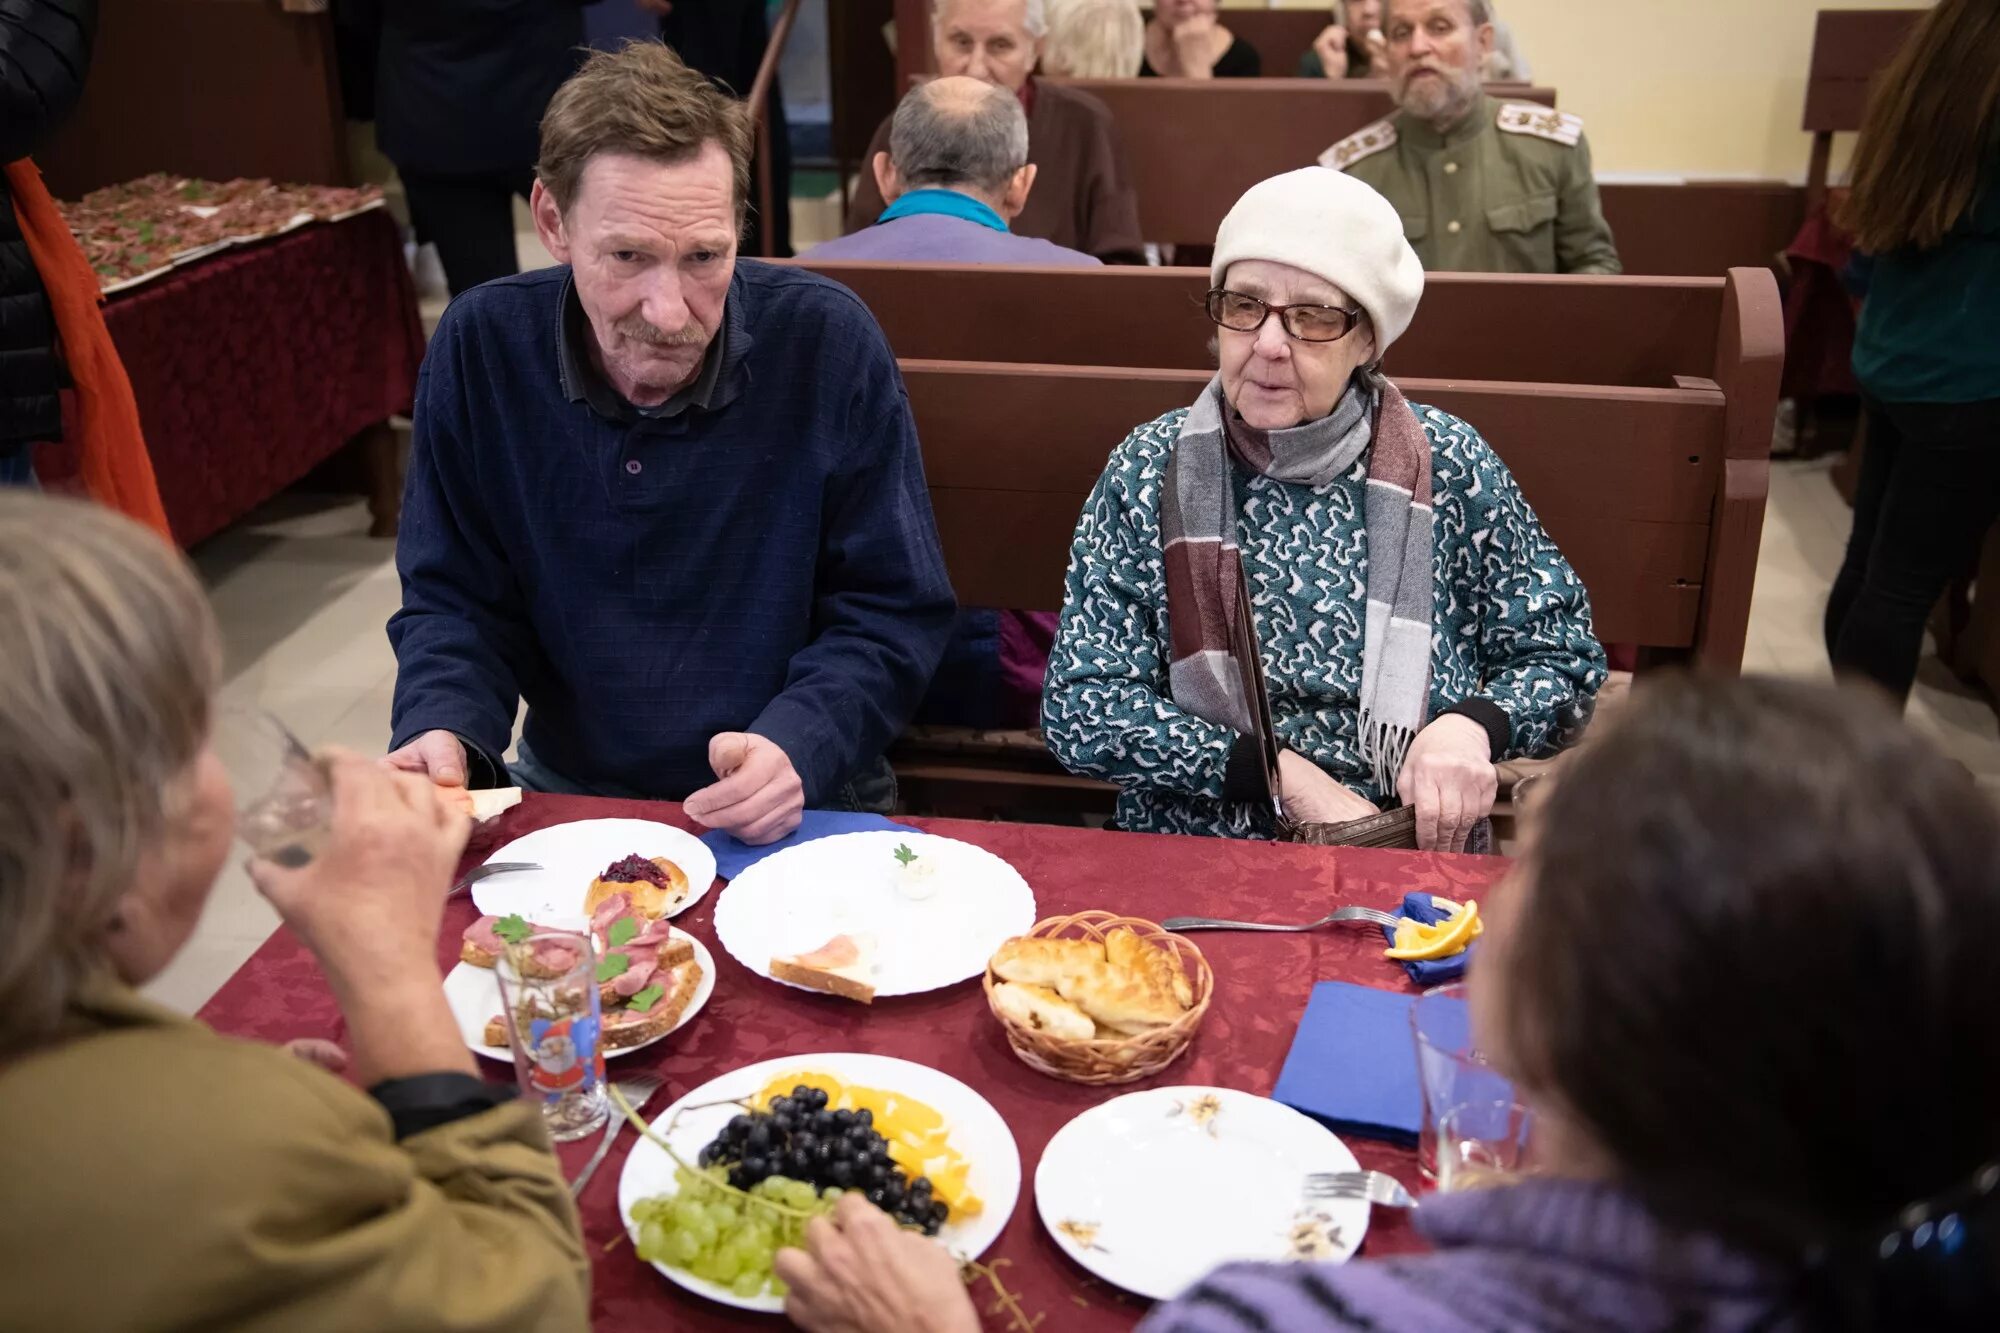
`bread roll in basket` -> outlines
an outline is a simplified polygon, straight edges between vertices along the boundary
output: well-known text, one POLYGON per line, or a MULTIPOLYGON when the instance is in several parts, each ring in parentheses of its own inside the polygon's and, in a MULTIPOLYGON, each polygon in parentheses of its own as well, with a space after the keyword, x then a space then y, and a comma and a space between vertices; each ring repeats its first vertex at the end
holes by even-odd
POLYGON ((1095 910, 1041 920, 1022 939, 1091 941, 1101 945, 1107 936, 1121 927, 1132 932, 1146 948, 1158 950, 1169 965, 1169 974, 1185 979, 1192 1002, 1174 1021, 1127 1035, 1109 1033, 1102 1022, 1096 1025, 1102 1035, 1092 1038, 1062 1037, 1007 1013, 996 997, 996 988, 1004 983, 989 961, 983 983, 989 1006, 1004 1028, 1011 1048, 1026 1065, 1052 1077, 1089 1085, 1113 1085, 1135 1081, 1163 1070, 1186 1050, 1203 1019, 1213 994, 1213 974, 1198 948, 1186 938, 1167 932, 1155 922, 1095 910))

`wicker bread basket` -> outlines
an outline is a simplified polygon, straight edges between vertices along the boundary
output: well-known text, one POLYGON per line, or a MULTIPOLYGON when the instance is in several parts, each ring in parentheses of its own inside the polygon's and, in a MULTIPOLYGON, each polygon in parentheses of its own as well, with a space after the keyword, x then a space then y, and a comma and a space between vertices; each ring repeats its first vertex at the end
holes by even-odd
POLYGON ((1213 994, 1213 974, 1196 945, 1146 920, 1095 910, 1044 919, 1033 926, 1025 938, 1070 938, 1100 941, 1115 928, 1128 928, 1145 941, 1172 954, 1192 984, 1194 1003, 1179 1019, 1169 1025, 1132 1036, 1112 1036, 1088 1040, 1062 1039, 1007 1018, 994 1004, 994 989, 1001 981, 989 965, 982 979, 989 1006, 1004 1028, 1012 1050, 1026 1065, 1052 1077, 1089 1085, 1115 1085, 1134 1081, 1161 1071, 1186 1051, 1205 1014, 1213 994))

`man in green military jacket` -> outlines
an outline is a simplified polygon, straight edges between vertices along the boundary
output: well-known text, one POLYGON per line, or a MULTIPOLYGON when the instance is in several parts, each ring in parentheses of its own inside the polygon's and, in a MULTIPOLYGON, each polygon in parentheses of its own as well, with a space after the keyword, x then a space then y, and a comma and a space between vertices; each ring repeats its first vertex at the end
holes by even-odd
POLYGON ((1580 118, 1537 105, 1498 101, 1484 93, 1479 70, 1495 39, 1488 0, 1388 0, 1384 27, 1386 72, 1400 110, 1333 145, 1319 163, 1354 175, 1387 197, 1403 216, 1407 238, 1428 271, 1615 274, 1622 271, 1611 230, 1605 221, 1580 118))

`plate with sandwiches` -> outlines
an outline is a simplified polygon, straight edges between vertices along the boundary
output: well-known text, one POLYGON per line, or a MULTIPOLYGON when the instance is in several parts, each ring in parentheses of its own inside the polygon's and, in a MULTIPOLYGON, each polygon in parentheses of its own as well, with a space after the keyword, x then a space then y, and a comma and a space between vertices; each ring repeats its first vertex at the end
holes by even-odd
MULTIPOLYGON (((700 941, 663 920, 643 917, 620 895, 603 901, 588 923, 599 961, 599 995, 603 1052, 610 1058, 646 1047, 684 1026, 705 1004, 716 986, 714 957, 700 941)), ((501 1061, 512 1060, 495 963, 511 941, 523 940, 539 928, 524 918, 481 916, 462 935, 460 961, 445 978, 444 991, 466 1044, 477 1054, 501 1061)))
POLYGON ((556 825, 531 832, 498 848, 487 861, 539 863, 542 869, 495 875, 472 885, 473 899, 481 913, 497 917, 517 916, 554 927, 577 928, 607 900, 622 893, 640 914, 650 919, 670 918, 696 904, 710 889, 717 871, 714 856, 698 838, 670 824, 638 819, 592 819, 556 825))
POLYGON ((1006 940, 1026 933, 1037 919, 1031 886, 1008 863, 985 849, 944 837, 901 829, 834 835, 795 846, 761 860, 730 883, 716 904, 714 923, 720 945, 756 974, 793 986, 859 1002, 938 989, 982 975, 989 957, 1006 940))

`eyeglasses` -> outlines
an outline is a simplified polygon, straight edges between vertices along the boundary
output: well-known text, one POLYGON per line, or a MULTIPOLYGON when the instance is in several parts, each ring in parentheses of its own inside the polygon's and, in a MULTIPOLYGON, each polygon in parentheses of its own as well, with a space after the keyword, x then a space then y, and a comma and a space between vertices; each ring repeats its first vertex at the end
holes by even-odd
POLYGON ((1220 327, 1239 332, 1257 332, 1271 314, 1277 314, 1287 335, 1302 341, 1322 343, 1338 341, 1348 335, 1360 321, 1361 311, 1357 308, 1343 308, 1321 305, 1299 305, 1279 306, 1245 294, 1218 288, 1207 293, 1206 307, 1209 318, 1220 327))

